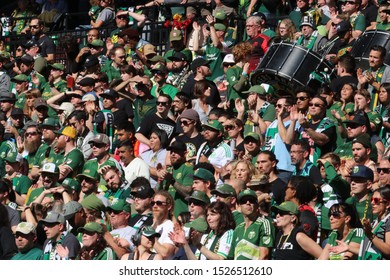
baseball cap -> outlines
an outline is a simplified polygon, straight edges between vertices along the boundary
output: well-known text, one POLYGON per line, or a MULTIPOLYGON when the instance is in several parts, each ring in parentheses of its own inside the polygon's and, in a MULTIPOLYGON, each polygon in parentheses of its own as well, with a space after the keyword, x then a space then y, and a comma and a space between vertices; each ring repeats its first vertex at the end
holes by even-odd
POLYGON ((250 132, 245 135, 244 140, 248 138, 252 138, 258 142, 260 141, 260 137, 257 133, 253 132, 250 132))
POLYGON ((227 16, 225 12, 221 10, 216 12, 215 11, 214 17, 218 20, 225 20, 227 16))
POLYGON ((365 112, 361 110, 356 110, 354 114, 350 120, 344 121, 344 123, 349 124, 357 124, 361 126, 366 125, 364 126, 369 127, 369 119, 366 112, 365 112))
POLYGON ((155 55, 155 56, 147 60, 150 62, 157 62, 166 63, 166 59, 163 57, 159 55, 155 55))
POLYGON ((301 22, 300 27, 305 26, 305 25, 308 26, 312 27, 313 29, 317 29, 316 28, 313 17, 309 16, 304 16, 301 22))
POLYGON ((125 201, 127 200, 121 199, 117 199, 112 205, 107 207, 107 210, 122 211, 129 213, 131 213, 131 209, 130 204, 125 201))
POLYGON ((165 73, 165 74, 169 72, 168 68, 164 65, 162 64, 158 64, 155 68, 150 70, 153 74, 165 73))
POLYGON ((204 192, 195 190, 191 195, 191 196, 186 197, 185 199, 190 205, 190 203, 192 200, 196 200, 201 202, 207 205, 210 204, 210 200, 206 193, 204 192))
POLYGON ((29 65, 33 63, 34 63, 34 59, 31 55, 27 54, 25 54, 21 57, 20 61, 24 64, 29 65))
POLYGON ((9 163, 13 163, 20 162, 22 158, 20 155, 19 157, 17 151, 12 151, 12 149, 10 149, 6 155, 4 159, 4 161, 8 162, 9 163))
POLYGON ((77 192, 79 192, 81 187, 79 182, 77 180, 70 178, 65 178, 62 183, 63 186, 68 189, 73 190, 77 192))
POLYGON ((132 191, 131 190, 131 195, 138 198, 144 199, 153 197, 154 194, 154 190, 149 186, 141 186, 132 191))
POLYGON ((207 221, 206 221, 204 217, 198 217, 198 218, 192 221, 185 224, 184 226, 188 228, 191 228, 199 232, 204 233, 207 231, 208 227, 207 221))
POLYGON ((193 109, 187 109, 182 112, 183 113, 179 116, 180 120, 181 118, 185 118, 191 120, 197 121, 198 122, 200 118, 199 119, 199 115, 198 112, 193 109))
POLYGON ((100 175, 98 171, 98 168, 96 164, 90 163, 87 162, 84 166, 82 172, 76 176, 81 182, 83 178, 84 177, 88 177, 86 178, 92 179, 96 181, 100 181, 100 175))
POLYGON ((236 197, 236 192, 234 188, 230 185, 228 184, 224 184, 213 190, 212 189, 211 193, 217 195, 219 194, 225 196, 229 196, 236 197))
POLYGON ((15 76, 10 80, 13 82, 17 82, 15 83, 22 82, 26 82, 28 81, 28 77, 24 74, 20 74, 15 76))
POLYGON ((341 34, 346 32, 352 30, 352 27, 349 21, 344 20, 340 22, 339 22, 336 27, 336 30, 337 34, 341 34))
POLYGON ((214 174, 213 174, 208 170, 203 168, 200 168, 196 169, 193 175, 194 180, 196 178, 206 181, 210 181, 211 183, 215 183, 215 179, 214 174))
POLYGON ((355 166, 354 166, 350 174, 350 177, 353 178, 364 178, 370 180, 368 181, 373 181, 374 177, 373 171, 369 168, 363 165, 357 165, 355 166))
POLYGON ((58 129, 60 126, 59 119, 50 117, 46 117, 43 122, 38 126, 41 128, 58 129))
POLYGON ((187 57, 181 52, 176 51, 172 56, 168 57, 169 60, 174 61, 186 61, 187 59, 187 57))
POLYGON ((257 202, 257 196, 255 192, 256 191, 254 191, 250 189, 246 189, 242 191, 241 191, 238 196, 238 202, 240 202, 244 197, 248 197, 248 196, 256 199, 257 202))
POLYGON ((88 142, 89 144, 94 143, 105 144, 109 144, 110 142, 109 138, 106 134, 100 133, 98 134, 96 134, 94 138, 88 142))
POLYGON ((290 201, 285 201, 287 202, 284 202, 279 205, 275 205, 271 207, 271 211, 277 213, 288 213, 292 215, 299 215, 299 210, 298 206, 294 203, 290 201))
POLYGON ((37 98, 34 102, 34 108, 43 107, 49 108, 49 107, 46 100, 45 99, 40 97, 41 98, 37 98))
POLYGON ((0 101, 8 101, 12 102, 16 101, 16 97, 15 94, 14 94, 10 92, 5 92, 1 94, 0 97, 0 101))
POLYGON ((39 45, 38 41, 37 41, 33 39, 29 40, 24 44, 24 46, 27 50, 28 49, 32 48, 33 47, 39 47, 39 45))
POLYGON ((79 228, 77 231, 80 233, 88 232, 89 233, 102 233, 103 231, 103 227, 98 223, 94 222, 90 222, 86 224, 85 223, 84 227, 79 228))
POLYGON ((171 145, 166 148, 166 150, 175 152, 182 153, 187 151, 187 147, 185 143, 179 140, 176 141, 171 144, 171 145))
POLYGON ((103 98, 105 98, 105 97, 110 99, 114 99, 119 98, 118 92, 112 89, 108 89, 106 90, 102 93, 99 95, 103 98))
POLYGON ((27 235, 28 234, 32 233, 36 233, 36 228, 32 223, 28 222, 22 222, 17 225, 15 232, 20 232, 27 235))
POLYGON ((94 86, 95 84, 95 79, 94 79, 90 77, 86 77, 84 78, 81 80, 80 80, 78 84, 80 85, 78 86, 94 86))
POLYGON ((275 88, 269 84, 263 83, 259 86, 263 87, 266 93, 267 94, 271 94, 271 95, 275 93, 275 88))
POLYGON ((87 57, 84 63, 84 65, 87 69, 88 68, 95 66, 99 64, 99 61, 97 57, 93 55, 88 57, 87 57))
POLYGON ((147 237, 154 237, 152 236, 160 237, 161 235, 160 233, 155 231, 155 229, 151 226, 147 226, 142 229, 142 235, 146 236, 147 237))
POLYGON ((260 175, 256 175, 252 176, 252 177, 249 183, 247 184, 248 188, 249 188, 256 191, 259 187, 269 185, 269 176, 265 174, 258 174, 260 175))
POLYGON ((224 60, 223 58, 223 63, 235 63, 234 56, 233 54, 229 54, 225 55, 224 60))
POLYGON ((139 39, 140 35, 138 31, 132 28, 128 28, 124 30, 119 33, 118 36, 122 38, 122 37, 127 36, 128 36, 130 40, 132 38, 135 39, 139 39))
POLYGON ((74 215, 75 214, 81 210, 83 208, 81 204, 75 201, 70 201, 66 203, 65 203, 63 207, 63 215, 66 220, 67 220, 71 219, 74 215))
POLYGON ((205 66, 207 66, 212 62, 201 57, 199 57, 192 61, 192 62, 190 67, 193 72, 195 72, 198 67, 205 66))
POLYGON ((76 129, 70 126, 65 126, 67 127, 63 127, 59 130, 54 132, 57 134, 62 135, 63 135, 67 136, 73 139, 75 139, 77 135, 77 133, 76 129))
POLYGON ((42 167, 40 172, 43 173, 47 173, 58 174, 59 172, 59 170, 57 166, 53 163, 45 163, 42 167))
POLYGON ((182 40, 183 36, 182 38, 182 34, 180 30, 175 30, 177 29, 173 30, 170 32, 169 39, 171 41, 177 41, 182 40))
POLYGON ((85 209, 92 210, 101 211, 105 211, 105 207, 102 201, 94 194, 91 194, 87 196, 82 200, 81 204, 85 209))
POLYGON ((88 45, 88 46, 93 47, 103 47, 104 45, 104 44, 103 40, 99 39, 95 39, 89 44, 88 45))
POLYGON ((241 92, 244 94, 255 93, 259 95, 266 95, 266 92, 264 88, 260 85, 254 85, 256 86, 251 86, 249 89, 249 90, 241 92))
POLYGON ((366 148, 370 148, 371 150, 372 146, 371 142, 371 138, 367 133, 363 133, 365 134, 360 135, 352 140, 352 144, 356 143, 360 143, 362 145, 366 148))
POLYGON ((91 93, 86 93, 88 94, 83 95, 82 100, 82 102, 86 102, 91 101, 96 102, 97 100, 96 96, 95 95, 91 93))
POLYGON ((46 218, 41 220, 40 222, 44 223, 55 224, 53 223, 65 224, 65 219, 63 215, 59 213, 55 212, 50 212, 46 217, 46 218))
POLYGON ((214 130, 219 131, 223 133, 224 131, 223 125, 218 121, 216 120, 213 120, 209 121, 209 122, 202 125, 203 128, 210 128, 214 130))
POLYGON ((59 63, 55 63, 51 65, 48 66, 51 68, 58 70, 63 71, 65 70, 65 66, 63 64, 59 63))
POLYGON ((38 123, 35 121, 29 120, 31 121, 27 121, 24 126, 23 129, 23 130, 27 130, 27 128, 32 127, 38 127, 38 123))
POLYGON ((147 56, 153 54, 155 55, 156 54, 155 47, 155 46, 151 44, 147 44, 143 46, 143 52, 145 56, 147 56))
POLYGON ((215 23, 214 26, 215 30, 218 31, 226 31, 226 26, 224 24, 220 23, 215 23))
POLYGON ((11 112, 11 117, 22 116, 24 115, 24 113, 22 109, 18 108, 14 108, 11 112))

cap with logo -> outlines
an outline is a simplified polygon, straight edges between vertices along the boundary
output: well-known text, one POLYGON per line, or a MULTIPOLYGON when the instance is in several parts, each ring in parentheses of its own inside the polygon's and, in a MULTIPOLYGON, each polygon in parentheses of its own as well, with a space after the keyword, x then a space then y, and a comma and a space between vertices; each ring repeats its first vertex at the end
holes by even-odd
POLYGON ((103 228, 99 223, 95 222, 90 222, 86 224, 85 223, 84 227, 78 228, 77 232, 78 231, 80 233, 86 233, 84 232, 93 233, 101 233, 103 232, 103 228))
POLYGON ((43 129, 53 129, 51 130, 58 129, 60 126, 59 119, 57 118, 48 117, 44 119, 44 120, 40 125, 39 123, 39 127, 43 129))
POLYGON ((67 220, 71 219, 74 215, 75 214, 80 211, 83 207, 82 206, 79 202, 74 201, 70 201, 66 203, 65 203, 63 207, 63 215, 66 220, 67 220))
POLYGON ((350 178, 364 178, 370 181, 373 181, 374 177, 374 175, 373 171, 369 168, 363 165, 357 165, 353 167, 351 172, 350 174, 350 178))
POLYGON ((214 184, 215 182, 215 178, 213 173, 208 170, 203 168, 200 168, 196 169, 193 175, 193 178, 196 179, 200 179, 204 181, 208 181, 214 184))
POLYGON ((65 224, 65 219, 63 215, 59 213, 55 212, 51 211, 53 212, 49 212, 45 219, 43 219, 39 222, 45 223, 52 224, 65 224))
POLYGON ((40 98, 35 99, 34 104, 34 108, 36 109, 40 107, 44 107, 48 109, 49 107, 46 100, 44 98, 38 97, 40 98))
POLYGON ((32 233, 36 233, 36 228, 32 223, 28 222, 22 222, 17 225, 15 232, 19 232, 27 235, 28 234, 32 233))
POLYGON ((169 39, 171 41, 177 41, 182 40, 183 37, 181 31, 179 30, 175 30, 177 29, 173 30, 170 32, 169 39))
POLYGON ((115 99, 119 98, 118 92, 112 89, 109 89, 105 90, 102 94, 101 92, 100 97, 105 98, 111 99, 115 99))
POLYGON ((254 141, 255 139, 257 143, 258 142, 260 141, 260 137, 259 134, 258 134, 254 132, 250 132, 246 134, 244 138, 244 140, 250 138, 254 139, 254 141))
POLYGON ((42 167, 40 172, 43 173, 47 173, 58 174, 59 172, 59 170, 57 166, 55 165, 57 164, 51 163, 45 163, 42 167))
POLYGON ((160 237, 161 235, 160 233, 155 231, 155 229, 151 226, 147 226, 142 229, 142 235, 146 236, 147 237, 151 237, 155 236, 156 237, 160 237))
POLYGON ((76 176, 79 179, 80 183, 83 179, 83 177, 87 177, 88 178, 96 181, 96 182, 100 181, 100 175, 98 171, 98 165, 93 162, 87 162, 84 166, 82 172, 76 176))
POLYGON ((87 57, 84 63, 84 66, 87 68, 93 67, 94 66, 99 65, 99 61, 98 57, 97 57, 93 55, 88 57, 87 57))
POLYGON ((201 202, 205 204, 206 205, 210 204, 210 200, 206 193, 201 191, 196 191, 198 190, 192 192, 191 196, 189 196, 185 198, 190 205, 191 201, 196 200, 201 202))
POLYGON ((241 92, 244 94, 257 93, 255 94, 262 95, 266 95, 266 92, 264 88, 260 85, 254 85, 249 88, 249 90, 241 92))
POLYGON ((129 213, 131 213, 131 208, 130 204, 125 201, 127 200, 121 199, 117 199, 112 205, 107 207, 107 210, 122 211, 129 213))
POLYGON ((275 205, 271 207, 271 211, 275 213, 287 213, 291 215, 299 215, 299 208, 295 203, 290 201, 285 201, 287 202, 284 202, 279 205, 275 205))
POLYGON ((93 139, 89 141, 89 144, 94 143, 104 144, 108 144, 110 143, 110 139, 109 138, 106 134, 100 133, 98 135, 97 133, 93 139))
POLYGON ((197 68, 203 66, 210 66, 208 65, 212 62, 201 57, 199 57, 192 61, 192 62, 190 67, 193 72, 196 72, 197 68))
POLYGON ((155 193, 153 189, 149 186, 139 186, 139 187, 132 191, 131 190, 131 195, 135 196, 133 197, 144 199, 153 197, 154 193, 155 193))
POLYGON ((167 147, 166 150, 179 153, 183 153, 187 151, 187 147, 185 143, 179 140, 177 140, 167 147))
POLYGON ((234 188, 230 185, 228 184, 224 184, 213 190, 211 192, 212 194, 226 196, 236 197, 236 192, 234 188))
POLYGON ((218 131, 223 133, 224 131, 223 125, 218 121, 216 120, 213 120, 209 121, 209 122, 202 125, 203 128, 209 128, 213 130, 218 131))
POLYGON ((241 191, 238 196, 238 201, 240 202, 242 201, 244 197, 251 197, 256 199, 257 202, 257 197, 256 192, 250 189, 246 189, 246 190, 241 191))

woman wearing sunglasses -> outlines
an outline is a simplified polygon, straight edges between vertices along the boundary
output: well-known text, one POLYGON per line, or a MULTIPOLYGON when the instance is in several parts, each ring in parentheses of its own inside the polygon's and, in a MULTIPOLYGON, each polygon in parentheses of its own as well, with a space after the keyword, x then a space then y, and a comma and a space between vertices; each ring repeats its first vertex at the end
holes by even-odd
POLYGON ((207 223, 211 232, 203 234, 199 231, 192 231, 190 234, 190 242, 186 238, 183 230, 177 230, 169 234, 172 241, 184 247, 184 250, 189 260, 223 260, 227 259, 231 247, 235 225, 234 219, 232 213, 226 203, 219 201, 217 201, 210 204, 207 208, 207 223), (189 242, 197 247, 195 254, 191 249, 189 242))
POLYGON ((276 215, 276 226, 280 229, 276 236, 275 243, 275 248, 273 254, 273 259, 278 260, 308 260, 319 257, 322 251, 321 247, 312 239, 304 233, 299 221, 300 212, 298 207, 295 203, 287 201, 279 205, 273 206, 270 208, 276 215))
POLYGON ((333 250, 334 246, 337 246, 340 241, 343 242, 353 249, 353 251, 358 252, 360 247, 360 243, 362 239, 363 231, 361 224, 358 217, 356 212, 352 206, 348 204, 344 203, 336 204, 330 207, 329 214, 329 218, 332 231, 328 238, 328 242, 323 250, 321 255, 319 259, 326 260, 338 260, 357 259, 357 254, 350 252, 334 253, 333 250))

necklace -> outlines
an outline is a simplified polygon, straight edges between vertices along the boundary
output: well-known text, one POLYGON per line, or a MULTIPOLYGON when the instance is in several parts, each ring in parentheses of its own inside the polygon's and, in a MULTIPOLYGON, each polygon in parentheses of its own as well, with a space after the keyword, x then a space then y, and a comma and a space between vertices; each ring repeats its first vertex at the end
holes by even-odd
MULTIPOLYGON (((288 234, 285 240, 283 241, 282 246, 283 248, 284 246, 284 245, 287 241, 289 238, 291 234, 293 229, 295 228, 293 227, 288 234)), ((279 240, 277 247, 279 249, 281 249, 280 244, 282 240, 285 235, 282 234, 279 240)))

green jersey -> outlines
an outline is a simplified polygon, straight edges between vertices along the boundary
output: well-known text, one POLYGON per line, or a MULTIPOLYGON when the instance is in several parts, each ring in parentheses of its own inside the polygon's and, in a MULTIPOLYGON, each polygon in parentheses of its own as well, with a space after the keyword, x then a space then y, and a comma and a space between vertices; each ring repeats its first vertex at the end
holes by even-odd
POLYGON ((14 191, 18 193, 19 195, 26 194, 27 194, 30 187, 32 183, 30 179, 26 176, 21 174, 17 174, 13 179, 12 177, 12 182, 14 191))
POLYGON ((19 252, 15 255, 13 256, 11 260, 40 260, 43 253, 44 252, 40 249, 36 247, 33 248, 26 252, 19 252))
POLYGON ((227 90, 228 90, 227 95, 227 100, 234 100, 238 98, 243 100, 243 96, 241 92, 247 90, 249 87, 249 80, 247 79, 242 83, 242 87, 240 91, 235 90, 235 84, 236 86, 239 82, 241 78, 243 69, 242 68, 235 65, 234 65, 227 70, 226 75, 226 79, 228 83, 227 90))
POLYGON ((78 174, 81 173, 82 169, 84 165, 84 155, 79 149, 75 148, 65 155, 63 160, 64 164, 71 168, 72 172, 68 174, 68 176, 66 177, 73 178, 78 174))
POLYGON ((120 73, 120 69, 113 66, 112 65, 113 61, 108 61, 104 66, 101 71, 102 72, 107 74, 109 82, 110 82, 115 79, 120 79, 121 77, 120 73))
POLYGON ((275 233, 275 229, 273 225, 272 220, 267 217, 259 217, 247 228, 245 228, 245 223, 242 223, 235 228, 233 236, 232 249, 229 254, 230 258, 237 260, 256 260, 260 258, 260 247, 266 247, 271 249, 274 245, 275 233))
MULTIPOLYGON (((172 99, 173 100, 176 95, 178 91, 178 89, 173 86, 169 84, 164 84, 159 90, 159 92, 161 92, 170 96, 172 99)), ((153 85, 152 90, 151 88, 151 93, 153 97, 157 97, 155 96, 156 90, 156 85, 153 85)))

